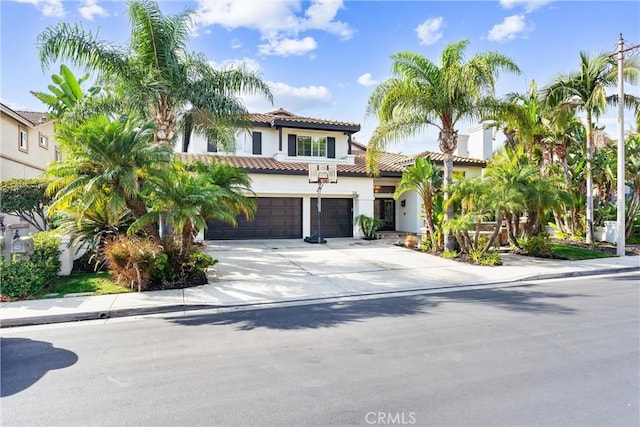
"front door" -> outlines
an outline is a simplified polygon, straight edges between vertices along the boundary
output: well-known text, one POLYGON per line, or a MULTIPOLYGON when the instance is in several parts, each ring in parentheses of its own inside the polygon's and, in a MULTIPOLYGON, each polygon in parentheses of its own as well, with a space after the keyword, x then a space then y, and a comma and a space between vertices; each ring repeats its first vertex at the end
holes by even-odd
POLYGON ((379 198, 374 200, 374 213, 375 217, 384 220, 384 225, 379 231, 395 231, 395 199, 379 198))

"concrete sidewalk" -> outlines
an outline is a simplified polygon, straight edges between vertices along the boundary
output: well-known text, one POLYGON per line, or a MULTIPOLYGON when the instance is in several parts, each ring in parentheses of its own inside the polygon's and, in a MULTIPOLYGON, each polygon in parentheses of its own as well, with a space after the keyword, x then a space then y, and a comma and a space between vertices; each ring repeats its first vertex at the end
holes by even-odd
POLYGON ((147 314, 208 308, 237 307, 305 301, 320 301, 332 298, 385 294, 397 294, 402 292, 443 290, 465 286, 499 284, 530 280, 613 273, 640 270, 640 256, 617 257, 580 261, 565 261, 541 259, 507 254, 502 255, 504 265, 495 267, 474 266, 403 248, 382 240, 368 242, 357 239, 330 239, 326 245, 315 245, 296 240, 278 240, 234 242, 207 242, 207 251, 220 260, 216 267, 220 280, 209 284, 185 289, 96 296, 85 296, 1 303, 0 307, 1 326, 6 327, 147 314))

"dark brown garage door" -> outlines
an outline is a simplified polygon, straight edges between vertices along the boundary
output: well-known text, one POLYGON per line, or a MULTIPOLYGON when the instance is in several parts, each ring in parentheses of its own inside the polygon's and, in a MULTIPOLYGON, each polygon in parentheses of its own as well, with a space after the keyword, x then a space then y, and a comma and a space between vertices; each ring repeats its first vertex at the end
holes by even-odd
MULTIPOLYGON (((322 237, 353 237, 353 226, 352 221, 353 199, 339 198, 322 198, 321 206, 322 208, 322 237)), ((311 235, 317 232, 317 198, 311 198, 311 235)))
POLYGON ((232 240, 294 238, 302 238, 302 198, 269 198, 256 198, 257 204, 257 210, 253 221, 247 221, 244 216, 239 216, 237 227, 217 221, 208 221, 208 227, 206 233, 206 239, 213 240, 232 240))

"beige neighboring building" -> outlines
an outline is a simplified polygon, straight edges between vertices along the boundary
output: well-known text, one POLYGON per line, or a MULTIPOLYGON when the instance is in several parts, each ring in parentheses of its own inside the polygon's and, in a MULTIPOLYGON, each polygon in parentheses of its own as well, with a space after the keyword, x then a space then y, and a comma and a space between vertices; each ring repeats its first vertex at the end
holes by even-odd
POLYGON ((0 102, 0 179, 23 178, 34 178, 43 174, 49 164, 57 160, 58 152, 53 138, 54 130, 54 121, 45 117, 45 113, 41 112, 17 111, 10 108, 0 102))

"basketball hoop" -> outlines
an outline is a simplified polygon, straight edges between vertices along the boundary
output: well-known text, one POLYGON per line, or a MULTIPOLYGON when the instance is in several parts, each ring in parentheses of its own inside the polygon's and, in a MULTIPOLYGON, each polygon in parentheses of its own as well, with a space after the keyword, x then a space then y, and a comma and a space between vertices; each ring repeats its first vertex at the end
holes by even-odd
POLYGON ((335 164, 309 164, 309 183, 337 183, 337 169, 335 164))
POLYGON ((316 234, 306 237, 303 241, 310 243, 326 243, 326 240, 322 238, 322 230, 321 226, 322 222, 321 205, 322 196, 321 191, 325 183, 337 183, 337 169, 335 164, 309 164, 309 183, 318 183, 317 193, 318 195, 317 202, 318 228, 316 234))

